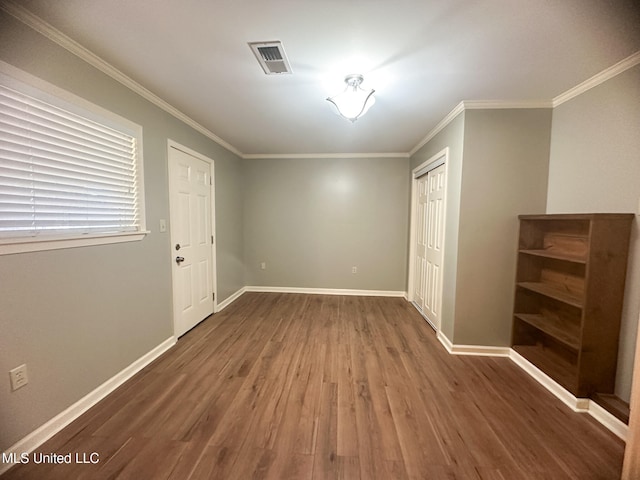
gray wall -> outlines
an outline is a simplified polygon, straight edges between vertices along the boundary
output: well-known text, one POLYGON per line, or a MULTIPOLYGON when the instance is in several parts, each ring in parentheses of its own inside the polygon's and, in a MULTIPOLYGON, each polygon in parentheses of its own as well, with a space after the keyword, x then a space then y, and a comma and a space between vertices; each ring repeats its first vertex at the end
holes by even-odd
POLYGON ((168 219, 167 139, 171 138, 215 160, 218 279, 218 290, 221 300, 244 286, 241 162, 237 157, 71 54, 0 11, 0 59, 143 126, 146 215, 149 235, 139 242, 0 256, 0 373, 24 363, 28 364, 30 384, 11 394, 7 377, 0 384, 0 450, 4 450, 59 413, 172 335, 171 280, 169 233, 158 233, 159 218, 168 219))
POLYGON ((441 313, 441 331, 450 340, 454 339, 458 261, 458 246, 461 188, 462 182, 464 133, 466 111, 462 112, 411 157, 410 166, 412 170, 430 159, 444 149, 449 147, 449 163, 447 171, 446 212, 444 258, 443 283, 443 295, 441 313))
POLYGON ((409 188, 407 180, 410 160, 403 158, 294 158, 290 159, 257 159, 244 161, 244 200, 246 283, 250 286, 266 286, 405 291, 406 281, 409 188), (266 270, 260 270, 260 262, 267 262, 266 270), (352 265, 358 268, 357 274, 352 274, 352 265))
POLYGON ((470 110, 466 112, 464 134, 464 160, 461 195, 455 332, 454 344, 510 346, 515 275, 517 255, 518 214, 545 212, 551 122, 551 109, 500 109, 496 110, 470 110))
MULTIPOLYGON (((610 80, 554 108, 553 119, 547 213, 584 212, 611 212, 638 213, 640 194, 640 66, 636 66, 610 80)), ((640 229, 637 215, 633 226, 622 322, 616 390, 617 395, 628 401, 630 395, 634 351, 640 304, 640 229)))
POLYGON ((447 146, 450 150, 448 173, 442 317, 442 333, 455 344, 508 346, 510 342, 518 226, 517 215, 523 213, 542 213, 545 207, 551 122, 551 109, 467 110, 458 116, 414 155, 411 160, 412 169, 447 146))

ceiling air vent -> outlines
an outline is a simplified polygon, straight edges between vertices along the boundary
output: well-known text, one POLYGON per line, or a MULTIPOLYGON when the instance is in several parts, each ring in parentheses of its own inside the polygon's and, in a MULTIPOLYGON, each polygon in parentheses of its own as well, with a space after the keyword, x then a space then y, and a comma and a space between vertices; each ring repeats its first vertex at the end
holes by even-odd
POLYGON ((251 42, 249 45, 257 58, 265 73, 269 75, 274 74, 292 73, 290 65, 283 48, 282 43, 278 41, 272 42, 251 42))

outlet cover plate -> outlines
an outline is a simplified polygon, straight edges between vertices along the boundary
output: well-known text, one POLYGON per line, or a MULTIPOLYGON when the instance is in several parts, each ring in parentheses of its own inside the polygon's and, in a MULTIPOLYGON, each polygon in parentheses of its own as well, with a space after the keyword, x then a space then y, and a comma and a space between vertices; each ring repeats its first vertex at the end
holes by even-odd
POLYGON ((28 384, 27 367, 25 363, 9 371, 10 375, 11 385, 12 392, 28 384))

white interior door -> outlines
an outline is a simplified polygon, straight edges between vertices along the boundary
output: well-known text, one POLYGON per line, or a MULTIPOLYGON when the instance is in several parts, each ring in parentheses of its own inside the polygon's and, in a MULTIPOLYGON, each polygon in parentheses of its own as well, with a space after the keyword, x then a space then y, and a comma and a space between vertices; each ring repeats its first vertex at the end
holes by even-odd
POLYGON ((214 312, 213 289, 213 246, 211 203, 212 188, 211 171, 211 164, 170 146, 169 151, 170 217, 171 233, 171 248, 173 271, 174 331, 176 336, 181 336, 214 312))
POLYGON ((426 224, 425 271, 424 292, 422 310, 424 314, 437 331, 439 331, 441 318, 440 311, 442 292, 442 271, 444 228, 444 207, 445 177, 445 166, 441 165, 428 173, 427 213, 426 224))
POLYGON ((415 237, 413 275, 413 302, 433 327, 439 332, 441 321, 442 286, 442 270, 444 239, 446 174, 445 165, 443 164, 430 170, 415 180, 416 193, 415 198, 415 237))
POLYGON ((426 262, 427 236, 428 210, 427 212, 428 186, 428 174, 426 174, 417 179, 416 212, 416 251, 414 270, 415 274, 414 283, 414 300, 418 307, 422 310, 424 309, 425 298, 426 262))

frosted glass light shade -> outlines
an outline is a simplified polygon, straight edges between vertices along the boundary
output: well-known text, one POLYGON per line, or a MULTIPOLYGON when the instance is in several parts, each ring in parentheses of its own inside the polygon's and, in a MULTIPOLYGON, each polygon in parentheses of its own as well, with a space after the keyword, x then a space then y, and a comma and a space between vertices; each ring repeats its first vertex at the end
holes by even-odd
POLYGON ((346 87, 344 91, 332 97, 325 99, 336 106, 338 113, 349 121, 354 122, 360 117, 365 114, 368 110, 375 102, 375 98, 373 94, 376 90, 363 90, 360 86, 363 80, 363 75, 350 75, 345 78, 346 87))

